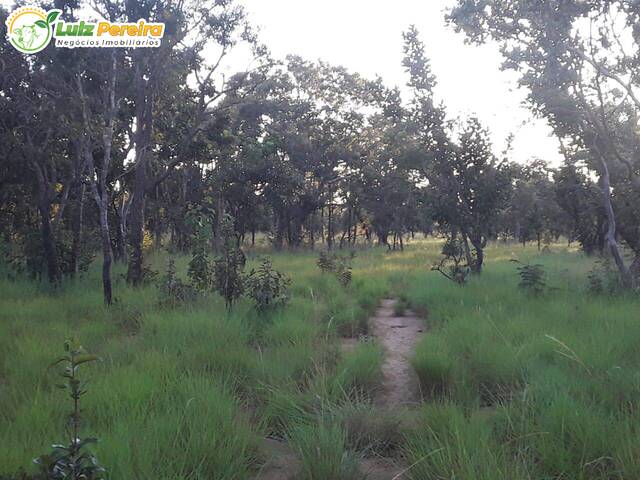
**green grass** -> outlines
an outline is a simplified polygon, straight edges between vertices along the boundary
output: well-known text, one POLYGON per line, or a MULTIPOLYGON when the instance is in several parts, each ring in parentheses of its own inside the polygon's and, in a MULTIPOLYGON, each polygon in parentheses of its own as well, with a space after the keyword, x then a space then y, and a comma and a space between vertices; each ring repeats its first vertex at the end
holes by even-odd
POLYGON ((415 461, 430 452, 439 451, 416 466, 416 478, 550 478, 585 479, 640 478, 638 450, 640 434, 632 425, 638 425, 640 400, 640 300, 629 296, 591 296, 586 292, 587 274, 593 261, 577 253, 556 248, 554 253, 540 255, 530 250, 509 252, 503 246, 489 252, 490 263, 480 278, 472 278, 463 288, 426 273, 417 274, 406 294, 411 305, 429 308, 431 329, 417 348, 414 365, 432 405, 426 413, 429 434, 413 436, 408 443, 408 456, 415 461), (514 265, 506 262, 507 256, 544 264, 550 289, 541 296, 531 296, 517 288, 518 279, 514 265), (467 450, 473 444, 477 444, 472 457, 467 450), (492 476, 491 471, 508 473, 492 476))
MULTIPOLYGON (((249 301, 243 300, 228 314, 221 299, 214 295, 174 309, 160 309, 155 286, 130 289, 122 280, 123 266, 116 266, 114 289, 117 303, 109 308, 102 306, 99 263, 81 278, 52 293, 46 286, 24 280, 0 282, 0 474, 13 474, 64 437, 64 419, 69 407, 48 364, 60 354, 64 339, 73 336, 103 360, 82 372, 92 380, 83 402, 83 433, 101 438, 95 452, 113 479, 251 479, 264 461, 259 440, 267 435, 288 439, 300 457, 305 479, 358 478, 357 461, 361 455, 395 455, 402 452, 414 478, 473 479, 640 479, 640 373, 640 300, 627 296, 588 296, 587 275, 595 260, 557 245, 547 254, 539 254, 533 248, 500 244, 488 248, 486 271, 461 288, 428 269, 438 255, 439 241, 427 240, 412 243, 404 252, 389 253, 381 249, 362 250, 355 259, 352 284, 344 289, 332 275, 321 275, 313 252, 273 253, 274 266, 292 278, 291 304, 267 317, 258 316, 249 301), (426 401, 417 414, 382 412, 370 402, 380 382, 381 349, 375 341, 361 340, 352 352, 340 353, 340 336, 367 336, 367 319, 381 299, 391 294, 401 299, 402 305, 428 317, 428 330, 412 358, 426 401), (517 271, 510 258, 544 264, 551 289, 537 298, 518 289, 517 271)), ((150 256, 152 267, 163 273, 168 256, 158 253, 150 256)), ((175 257, 179 275, 185 279, 188 257, 175 257)), ((258 264, 259 256, 250 254, 248 269, 258 264)))
MULTIPOLYGON (((353 389, 373 388, 378 374, 380 351, 368 344, 343 359, 339 351, 339 335, 365 333, 367 317, 390 286, 386 278, 363 275, 366 268, 376 268, 383 251, 363 252, 356 262, 363 270, 354 274, 354 284, 345 290, 333 277, 319 274, 314 253, 274 254, 274 265, 293 278, 290 305, 266 318, 257 315, 249 301, 241 300, 229 315, 222 300, 215 295, 171 310, 158 307, 158 290, 152 285, 132 290, 122 280, 123 266, 117 265, 114 274, 115 304, 109 308, 102 306, 99 263, 80 279, 67 283, 55 294, 45 286, 23 280, 0 282, 0 425, 0 474, 12 474, 30 465, 33 458, 47 451, 51 443, 65 441, 65 416, 70 408, 63 393, 55 388, 56 374, 46 368, 61 353, 64 340, 75 335, 88 351, 98 354, 103 360, 82 372, 92 380, 82 403, 84 433, 101 438, 95 453, 109 471, 110 478, 169 479, 250 478, 263 460, 257 447, 260 438, 268 434, 285 434, 310 418, 315 418, 325 402, 332 402, 353 389), (303 419, 292 406, 298 404, 309 412, 303 419)), ((163 273, 166 263, 166 254, 151 255, 151 267, 163 273)), ((185 278, 188 257, 175 258, 179 274, 185 278)), ((250 258, 248 269, 257 264, 258 257, 250 258)))

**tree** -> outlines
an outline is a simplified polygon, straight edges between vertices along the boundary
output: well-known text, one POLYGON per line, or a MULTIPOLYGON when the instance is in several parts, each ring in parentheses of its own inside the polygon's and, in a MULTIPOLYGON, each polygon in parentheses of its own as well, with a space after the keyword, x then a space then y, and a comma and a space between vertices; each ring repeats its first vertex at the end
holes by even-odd
POLYGON ((434 203, 435 219, 443 225, 447 225, 453 233, 453 239, 456 232, 460 232, 467 257, 467 262, 474 272, 481 273, 484 261, 484 250, 489 239, 496 236, 499 225, 500 214, 506 207, 511 195, 511 180, 509 164, 498 161, 492 152, 488 133, 476 118, 470 118, 464 126, 457 145, 453 146, 451 153, 439 158, 434 162, 430 179, 434 180, 430 187, 430 197, 434 203), (468 241, 474 247, 475 259, 470 256, 468 241))
MULTIPOLYGON (((636 215, 630 215, 621 222, 613 197, 626 192, 637 198, 640 187, 637 157, 630 146, 638 143, 638 133, 627 130, 626 135, 621 135, 618 126, 634 121, 640 108, 640 100, 636 95, 639 80, 638 37, 633 33, 627 46, 620 40, 622 32, 640 18, 640 10, 636 4, 623 1, 552 1, 541 3, 515 2, 459 0, 448 16, 449 20, 473 42, 481 43, 490 38, 500 42, 505 59, 505 67, 521 72, 521 84, 529 88, 529 102, 534 112, 548 120, 561 142, 567 159, 584 159, 589 169, 598 175, 602 204, 607 220, 605 241, 618 269, 621 283, 628 287, 637 284, 640 270, 640 253, 634 250, 635 259, 630 266, 626 264, 617 240, 620 225, 635 221, 636 215), (628 187, 618 189, 617 183, 628 187)), ((624 230, 637 231, 637 225, 625 225, 624 230)), ((636 244, 627 242, 632 250, 636 244)))

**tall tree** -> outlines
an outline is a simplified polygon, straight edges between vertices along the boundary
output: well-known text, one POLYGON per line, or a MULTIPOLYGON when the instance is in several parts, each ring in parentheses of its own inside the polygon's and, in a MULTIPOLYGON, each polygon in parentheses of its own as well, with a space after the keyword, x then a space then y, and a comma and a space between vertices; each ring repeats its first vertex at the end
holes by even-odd
MULTIPOLYGON (((618 269, 621 282, 628 287, 637 284, 640 270, 640 252, 634 250, 635 260, 628 266, 618 243, 620 208, 616 209, 614 197, 626 191, 637 198, 640 188, 638 156, 628 147, 638 143, 637 131, 625 138, 618 133, 616 127, 637 116, 640 106, 640 100, 637 96, 640 42, 638 30, 632 27, 640 15, 640 10, 634 2, 601 0, 591 2, 555 0, 544 2, 504 2, 496 0, 459 0, 448 16, 449 20, 473 42, 481 43, 491 38, 499 42, 506 60, 505 67, 521 72, 521 84, 529 89, 529 102, 534 112, 546 118, 563 144, 568 159, 583 158, 591 170, 598 175, 602 204, 607 218, 606 243, 618 269), (626 31, 629 35, 622 42, 621 35, 626 31), (619 189, 618 184, 628 186, 619 189)), ((625 230, 637 231, 637 225, 625 226, 625 230)), ((635 222, 636 216, 632 215, 622 222, 635 222)), ((626 242, 632 250, 635 244, 626 242)))

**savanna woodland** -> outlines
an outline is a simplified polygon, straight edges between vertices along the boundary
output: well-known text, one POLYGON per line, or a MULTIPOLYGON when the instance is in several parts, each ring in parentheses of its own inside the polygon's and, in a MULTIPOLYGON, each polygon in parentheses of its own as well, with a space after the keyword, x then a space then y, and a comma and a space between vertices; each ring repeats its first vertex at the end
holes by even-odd
POLYGON ((47 11, 56 8, 68 23, 93 13, 113 22, 164 21, 166 30, 158 48, 59 48, 52 44, 36 55, 21 54, 6 39, 11 6, 0 7, 0 474, 1 480, 273 479, 331 480, 380 479, 638 480, 640 472, 640 2, 628 0, 455 0, 440 19, 469 44, 498 45, 505 69, 518 78, 531 117, 546 121, 563 160, 514 161, 510 148, 497 152, 488 127, 475 117, 452 116, 434 94, 438 81, 417 27, 396 34, 405 84, 397 86, 330 63, 293 56, 275 58, 241 3, 231 0, 57 0, 37 4, 47 11), (222 67, 236 54, 248 59, 235 74, 222 67))

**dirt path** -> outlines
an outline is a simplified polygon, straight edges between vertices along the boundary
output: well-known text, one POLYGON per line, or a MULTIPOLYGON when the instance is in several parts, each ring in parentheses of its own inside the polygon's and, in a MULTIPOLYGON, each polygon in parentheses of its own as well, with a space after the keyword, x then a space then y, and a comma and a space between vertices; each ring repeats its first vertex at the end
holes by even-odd
MULTIPOLYGON (((410 362, 416 344, 424 333, 424 322, 408 309, 402 317, 395 314, 396 299, 384 299, 373 317, 369 318, 369 331, 384 348, 384 358, 381 369, 383 377, 380 391, 375 399, 375 403, 381 408, 390 408, 413 405, 420 401, 419 384, 410 362)), ((272 440, 265 440, 263 447, 270 459, 255 480, 295 480, 300 466, 295 453, 284 443, 272 440)), ((404 478, 403 469, 391 459, 379 458, 363 458, 360 463, 360 467, 367 480, 399 480, 404 478)), ((344 352, 353 350, 358 343, 358 339, 343 339, 342 348, 344 352)))
POLYGON ((420 399, 418 381, 410 362, 416 344, 424 333, 424 322, 408 309, 403 316, 396 316, 394 310, 396 303, 396 299, 385 299, 369 322, 371 335, 375 336, 384 349, 385 356, 382 366, 383 379, 381 392, 376 399, 377 404, 384 407, 392 407, 418 403, 420 399))

